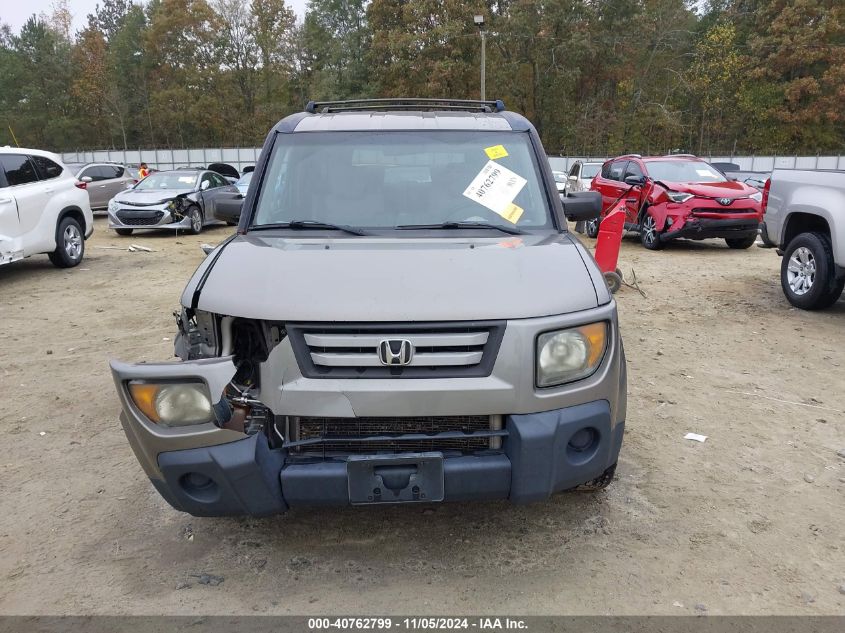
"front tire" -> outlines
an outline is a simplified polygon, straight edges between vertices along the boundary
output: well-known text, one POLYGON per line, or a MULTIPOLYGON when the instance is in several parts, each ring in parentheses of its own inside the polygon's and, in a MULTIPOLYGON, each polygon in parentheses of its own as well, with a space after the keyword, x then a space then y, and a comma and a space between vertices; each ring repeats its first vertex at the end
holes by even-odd
POLYGON ((647 250, 660 250, 663 246, 659 232, 656 227, 656 220, 647 210, 641 221, 639 228, 639 234, 641 243, 647 250))
POLYGON ((728 247, 732 249, 747 249, 754 245, 758 236, 755 234, 744 238, 725 238, 725 241, 728 247))
POLYGON ((117 234, 117 235, 124 236, 129 236, 133 234, 133 229, 121 228, 118 228, 114 229, 117 234))
POLYGON ((48 255, 50 260, 56 267, 63 268, 68 268, 76 266, 83 260, 85 244, 82 230, 78 221, 71 217, 66 217, 62 219, 57 228, 56 245, 56 249, 48 255))
POLYGON ((836 280, 836 270, 830 240, 827 235, 815 232, 806 232, 794 237, 784 252, 781 265, 781 283, 783 292, 787 299, 793 306, 807 310, 817 310, 827 308, 837 301, 845 286, 845 277, 836 280))
POLYGON ((197 235, 201 233, 203 226, 203 218, 201 210, 197 206, 192 206, 186 214, 190 221, 189 233, 193 235, 197 235))

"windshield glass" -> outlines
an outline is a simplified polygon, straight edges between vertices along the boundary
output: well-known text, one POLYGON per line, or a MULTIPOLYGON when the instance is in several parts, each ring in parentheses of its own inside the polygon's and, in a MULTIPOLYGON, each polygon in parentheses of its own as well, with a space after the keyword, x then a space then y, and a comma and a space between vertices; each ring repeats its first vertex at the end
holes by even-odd
POLYGON ((242 186, 247 187, 252 178, 253 172, 248 172, 239 178, 235 184, 238 186, 242 186))
POLYGON ((197 176, 195 172, 177 172, 161 172, 152 174, 139 182, 134 188, 136 190, 189 190, 195 187, 197 176))
POLYGON ((519 132, 452 131, 319 132, 278 136, 262 187, 252 227, 302 220, 361 227, 390 229, 398 226, 455 222, 478 222, 510 227, 539 228, 551 226, 548 202, 541 188, 528 134, 519 132))
POLYGON ((693 183, 727 182, 727 178, 710 165, 702 161, 666 160, 668 161, 648 161, 646 164, 649 175, 652 179, 666 182, 693 183))
POLYGON ((583 179, 593 179, 599 172, 601 170, 602 164, 598 163, 591 164, 585 164, 582 166, 581 177, 583 179))

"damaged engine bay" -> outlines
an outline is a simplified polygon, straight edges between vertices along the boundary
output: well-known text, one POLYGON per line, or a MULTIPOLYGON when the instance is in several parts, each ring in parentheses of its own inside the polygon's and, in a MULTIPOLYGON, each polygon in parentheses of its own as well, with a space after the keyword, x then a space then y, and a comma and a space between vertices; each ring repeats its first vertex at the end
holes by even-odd
MULTIPOLYGON (((262 393, 262 374, 266 372, 271 378, 264 378, 268 384, 278 385, 282 382, 272 369, 263 369, 264 365, 276 367, 276 362, 266 363, 281 342, 288 338, 292 348, 294 338, 284 324, 248 318, 215 315, 206 311, 184 308, 174 314, 178 327, 174 354, 183 361, 231 357, 234 374, 213 409, 217 427, 248 435, 263 434, 272 449, 288 449, 290 457, 345 455, 364 452, 445 450, 456 453, 474 453, 501 450, 504 432, 502 415, 382 417, 309 416, 275 415, 268 404, 276 401, 273 391, 262 393)), ((366 377, 383 368, 357 368, 354 376, 366 377)), ((313 371, 328 377, 339 368, 312 367, 313 371)), ((283 354, 291 353, 290 361, 295 362, 293 351, 277 350, 283 354)), ((401 376, 401 370, 390 369, 392 376, 401 376)), ((300 326, 291 324, 290 328, 299 330, 300 326)), ((331 353, 332 347, 321 350, 331 353)), ((466 350, 478 350, 477 345, 466 350)))

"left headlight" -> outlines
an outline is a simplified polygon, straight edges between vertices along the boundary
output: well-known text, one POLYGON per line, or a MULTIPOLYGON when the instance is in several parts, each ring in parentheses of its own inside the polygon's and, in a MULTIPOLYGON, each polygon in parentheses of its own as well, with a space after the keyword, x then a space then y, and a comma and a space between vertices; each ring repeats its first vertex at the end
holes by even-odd
POLYGON ((763 196, 762 192, 757 191, 748 197, 756 202, 761 202, 763 196))
POLYGON ((672 191, 667 191, 666 194, 669 199, 674 202, 678 203, 682 203, 688 200, 694 196, 692 194, 672 191))
POLYGON ((543 333, 537 339, 536 362, 536 387, 547 387, 560 385, 585 378, 594 373, 600 364, 606 351, 608 326, 607 322, 599 322, 573 328, 543 333))
POLYGON ((210 422, 214 419, 213 406, 205 383, 196 382, 184 383, 151 383, 132 380, 128 385, 131 398, 140 411, 153 422, 168 427, 188 426, 210 422))
POLYGON ((116 211, 118 207, 117 203, 115 199, 111 199, 108 204, 108 210, 111 211, 116 211))

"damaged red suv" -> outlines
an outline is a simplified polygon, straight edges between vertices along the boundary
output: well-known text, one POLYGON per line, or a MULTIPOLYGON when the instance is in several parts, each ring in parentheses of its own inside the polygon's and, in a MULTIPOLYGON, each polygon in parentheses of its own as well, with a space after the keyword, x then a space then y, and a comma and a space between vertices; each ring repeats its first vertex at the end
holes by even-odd
MULTIPOLYGON (((638 155, 626 155, 607 161, 592 182, 591 189, 602 194, 602 218, 609 212, 617 200, 624 197, 626 201, 625 229, 639 231, 641 243, 648 249, 657 250, 670 239, 684 238, 698 240, 710 238, 723 238, 731 249, 746 249, 754 244, 763 214, 762 193, 752 186, 732 180, 703 160, 689 155, 675 155, 659 157, 642 157, 638 155)), ((588 233, 596 234, 598 225, 594 225, 588 233)))

